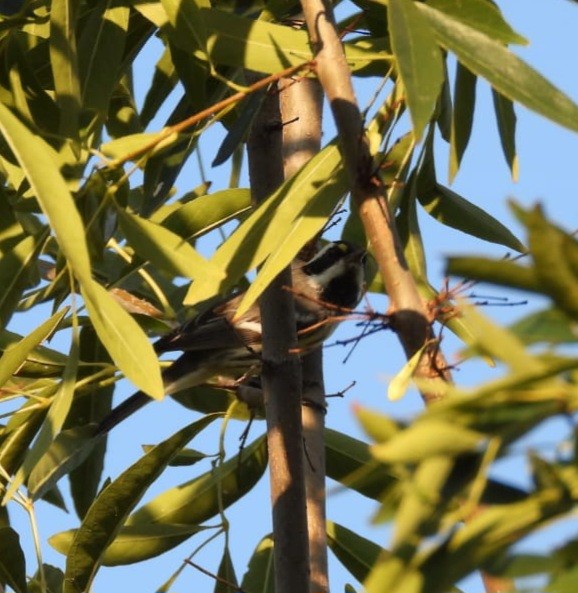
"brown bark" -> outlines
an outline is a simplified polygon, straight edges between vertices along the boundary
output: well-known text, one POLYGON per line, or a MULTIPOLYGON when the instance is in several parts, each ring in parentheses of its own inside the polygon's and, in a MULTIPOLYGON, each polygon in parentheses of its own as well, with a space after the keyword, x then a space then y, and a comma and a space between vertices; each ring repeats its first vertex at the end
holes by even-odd
MULTIPOLYGON (((275 589, 277 593, 308 592, 309 581, 307 527, 301 418, 301 370, 298 355, 290 354, 297 346, 293 295, 282 287, 291 286, 291 272, 286 268, 271 284, 259 299, 263 340, 262 356, 263 360, 262 381, 266 413, 272 507, 275 572, 275 589)), ((282 140, 277 95, 273 92, 267 98, 252 128, 248 144, 250 181, 254 200, 260 202, 271 194, 283 181, 283 169, 281 147, 282 140)))

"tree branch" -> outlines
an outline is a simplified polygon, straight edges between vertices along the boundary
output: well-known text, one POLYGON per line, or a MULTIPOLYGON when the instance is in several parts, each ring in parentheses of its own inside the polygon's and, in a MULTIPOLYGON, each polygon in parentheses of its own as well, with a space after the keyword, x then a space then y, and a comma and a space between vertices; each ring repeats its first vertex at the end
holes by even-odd
MULTIPOLYGON (((314 51, 317 75, 329 100, 337 128, 344 163, 350 179, 353 198, 356 203, 390 300, 391 327, 396 331, 408 359, 427 343, 432 345, 425 348, 419 364, 415 371, 415 376, 421 378, 442 377, 449 380, 449 371, 441 353, 435 342, 426 305, 421 298, 404 256, 394 219, 385 198, 385 189, 373 174, 373 160, 364 131, 364 122, 356 100, 351 81, 350 72, 336 28, 331 3, 321 0, 302 0, 302 6, 314 51)), ((440 391, 421 392, 424 400, 429 403, 443 397, 440 391)))
MULTIPOLYGON (((326 527, 325 462, 324 430, 325 422, 325 394, 322 363, 322 350, 317 350, 303 357, 303 400, 312 404, 302 406, 302 418, 305 455, 305 480, 307 503, 307 519, 309 543, 310 592, 327 593, 329 589, 326 527)), ((290 178, 319 151, 321 144, 321 133, 323 94, 319 82, 315 79, 300 78, 295 80, 286 78, 281 82, 280 105, 281 116, 284 123, 293 122, 283 126, 283 154, 285 178, 290 178)))
MULTIPOLYGON (((266 412, 273 521, 275 573, 275 589, 277 593, 308 592, 309 580, 309 567, 305 489, 303 474, 304 468, 301 417, 301 368, 298 356, 292 353, 297 345, 293 295, 282 287, 291 285, 291 271, 283 270, 264 292, 259 300, 261 315, 263 347, 262 352, 263 363, 262 380, 266 412)), ((280 120, 277 94, 269 94, 253 124, 248 143, 249 170, 253 199, 258 202, 269 196, 283 181, 281 146, 280 120)))

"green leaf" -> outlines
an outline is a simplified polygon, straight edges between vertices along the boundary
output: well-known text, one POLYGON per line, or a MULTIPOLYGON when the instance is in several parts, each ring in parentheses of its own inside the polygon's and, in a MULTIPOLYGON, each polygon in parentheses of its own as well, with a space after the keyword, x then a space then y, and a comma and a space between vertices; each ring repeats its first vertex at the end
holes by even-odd
POLYGON ((210 8, 210 4, 205 0, 160 0, 165 11, 172 28, 171 32, 175 41, 181 44, 181 46, 192 51, 200 51, 206 55, 208 29, 205 25, 201 8, 210 8))
POLYGON ((217 573, 218 579, 215 584, 214 593, 238 593, 239 589, 233 563, 230 555, 229 548, 225 547, 218 571, 217 573))
POLYGON ((61 135, 75 139, 78 138, 78 125, 81 102, 80 80, 79 80, 76 35, 76 28, 79 6, 75 0, 56 0, 51 4, 50 13, 50 35, 49 40, 50 58, 57 104, 60 110, 60 118, 59 131, 61 135))
POLYGON ((274 277, 291 262, 302 246, 322 228, 333 209, 347 189, 347 178, 342 166, 338 149, 332 144, 312 158, 298 173, 285 183, 269 198, 252 213, 218 249, 211 260, 221 269, 226 269, 226 281, 217 287, 207 284, 192 285, 185 299, 185 304, 194 304, 216 293, 226 291, 245 273, 267 260, 237 309, 238 316, 248 309, 274 277))
POLYGON ((175 275, 198 280, 195 284, 202 284, 206 282, 212 285, 223 281, 224 275, 214 263, 205 259, 186 241, 181 237, 162 226, 118 208, 119 223, 129 243, 142 258, 150 261, 157 267, 175 275))
MULTIPOLYGON (((194 525, 146 524, 122 527, 111 544, 106 549, 102 557, 102 566, 122 566, 143 561, 151 558, 155 558, 170 550, 205 528, 194 525)), ((52 535, 49 539, 50 545, 59 552, 63 554, 68 554, 78 530, 69 530, 52 535)))
POLYGON ((3 288, 0 297, 0 327, 6 327, 14 312, 24 290, 29 284, 32 270, 37 261, 42 242, 40 237, 22 234, 19 238, 1 241, 0 246, 2 253, 0 260, 0 284, 3 288))
POLYGON ((80 464, 84 459, 90 455, 96 442, 102 440, 93 438, 95 425, 75 427, 61 432, 52 443, 50 447, 36 465, 30 474, 27 484, 29 493, 33 500, 41 498, 44 494, 55 486, 58 480, 80 464))
POLYGON ((64 593, 82 593, 89 590, 95 575, 102 563, 105 550, 114 540, 130 512, 141 498, 146 490, 159 476, 173 457, 195 436, 217 417, 206 416, 182 429, 174 435, 158 445, 125 471, 102 491, 88 511, 72 542, 67 558, 64 593))
POLYGON ((330 429, 325 429, 326 471, 328 477, 357 492, 375 500, 380 500, 381 495, 387 490, 399 484, 398 476, 390 469, 376 463, 370 453, 368 444, 344 434, 330 429))
POLYGON ((535 266, 535 273, 542 291, 553 299, 557 306, 569 316, 574 319, 578 319, 578 242, 575 238, 547 220, 540 205, 528 211, 523 211, 520 207, 515 207, 517 217, 527 226, 529 247, 535 266))
POLYGON ((259 543, 256 547, 248 563, 248 568, 242 579, 240 590, 249 593, 275 593, 274 580, 274 575, 273 540, 271 535, 266 535, 259 543))
POLYGON ((380 555, 388 554, 379 545, 336 523, 329 521, 327 523, 327 531, 328 543, 331 550, 342 564, 358 581, 363 582, 380 555))
MULTIPOLYGON (((188 240, 194 239, 249 211, 252 207, 250 189, 232 188, 201 196, 180 205, 164 218, 157 220, 156 213, 152 218, 155 222, 159 222, 169 230, 188 240)), ((162 208, 157 213, 161 214, 162 208)))
POLYGON ((504 44, 513 44, 528 45, 528 40, 513 30, 503 17, 499 7, 493 3, 486 0, 453 0, 429 0, 428 4, 433 8, 448 15, 448 16, 485 34, 489 37, 504 44))
POLYGON ((18 533, 10 527, 0 527, 0 582, 7 584, 17 593, 27 593, 25 557, 20 545, 18 533))
POLYGON ((561 344, 570 344, 578 342, 578 324, 558 309, 544 309, 524 317, 509 327, 509 330, 527 345, 541 342, 554 345, 561 344))
POLYGON ((508 365, 512 371, 522 373, 530 368, 537 370, 543 366, 536 357, 529 353, 521 342, 508 330, 497 325, 479 311, 475 306, 462 304, 460 308, 461 316, 467 324, 472 333, 472 340, 469 344, 484 354, 501 361, 508 365))
POLYGON ((238 116, 230 127, 217 152, 217 154, 211 164, 212 167, 216 167, 226 162, 231 155, 240 147, 247 137, 255 117, 260 110, 266 95, 266 90, 252 93, 249 97, 237 106, 238 116))
POLYGON ((392 401, 396 401, 402 398, 407 392, 411 385, 414 372, 418 366, 426 346, 425 344, 410 358, 389 382, 388 387, 388 398, 392 401))
POLYGON ((164 395, 164 389, 157 357, 152 346, 140 326, 104 288, 95 282, 82 286, 82 294, 90 316, 91 321, 101 341, 118 367, 125 375, 131 381, 140 389, 155 399, 161 399, 164 395))
POLYGON ((425 419, 416 423, 393 437, 388 442, 371 446, 371 453, 377 460, 386 463, 415 463, 436 456, 457 455, 478 450, 486 438, 484 434, 440 420, 431 420, 425 419))
MULTIPOLYGON (((19 374, 28 377, 47 377, 60 376, 66 363, 66 356, 62 353, 43 346, 37 346, 30 351, 26 357, 19 370, 19 374)), ((22 340, 22 336, 4 329, 0 334, 0 351, 5 351, 17 343, 22 340)))
POLYGON ((534 269, 508 260, 497 260, 481 257, 450 257, 447 261, 445 272, 448 275, 452 275, 482 282, 486 282, 517 289, 540 293, 542 289, 534 269))
POLYGON ((51 404, 45 419, 33 445, 26 455, 23 463, 11 482, 6 494, 6 500, 19 488, 25 478, 47 451, 62 428, 70 409, 76 385, 76 379, 79 357, 78 330, 76 314, 74 311, 72 321, 73 327, 71 344, 61 382, 51 404))
MULTIPOLYGON (((93 326, 88 325, 81 327, 80 338, 80 357, 86 364, 79 367, 79 379, 85 382, 82 397, 76 397, 67 418, 66 429, 94 424, 98 422, 110 412, 112 403, 115 386, 114 382, 100 381, 102 371, 108 367, 112 375, 116 370, 106 350, 98 338, 93 326)), ((107 439, 103 438, 92 447, 92 452, 87 459, 69 472, 70 492, 77 515, 82 519, 98 493, 104 465, 107 439)))
POLYGON ((452 114, 452 124, 450 144, 449 173, 450 184, 454 180, 459 168, 464 154, 470 139, 474 115, 477 77, 470 72, 464 65, 458 62, 457 66, 454 90, 454 106, 452 114))
MULTIPOLYGON (((149 150, 157 152, 178 139, 177 133, 166 136, 162 131, 160 132, 145 132, 132 134, 120 137, 104 144, 100 148, 103 154, 108 157, 114 159, 124 160, 131 154, 142 150, 146 147, 151 147, 149 150), (157 139, 159 141, 156 146, 152 146, 157 139)), ((143 155, 139 155, 139 160, 143 155)))
POLYGON ((96 5, 82 31, 78 46, 78 57, 81 86, 82 107, 93 109, 104 115, 108 112, 108 105, 113 91, 121 77, 120 66, 124 52, 129 20, 130 8, 123 0, 106 0, 96 5))
POLYGON ((208 520, 250 491, 261 477, 266 467, 267 462, 266 437, 260 437, 240 453, 214 469, 186 483, 162 493, 140 508, 128 518, 127 525, 138 525, 144 523, 150 523, 198 525, 208 520))
MULTIPOLYGON (((289 67, 305 63, 313 58, 307 32, 260 20, 254 20, 214 8, 202 8, 200 12, 207 32, 206 53, 199 48, 194 37, 187 33, 185 21, 177 34, 173 28, 168 30, 169 38, 181 48, 194 54, 199 59, 208 59, 211 63, 245 68, 266 74, 276 73, 289 67)), ((380 47, 365 43, 345 43, 344 47, 347 61, 352 71, 356 72, 369 66, 374 68, 370 71, 375 73, 375 62, 378 66, 378 72, 384 69, 379 65, 391 62, 391 56, 380 47)), ((138 10, 147 11, 148 16, 158 27, 165 27, 167 22, 166 17, 158 11, 149 11, 140 5, 138 10)))
POLYGON ((145 127, 149 124, 176 85, 178 79, 169 48, 167 46, 163 52, 156 65, 152 81, 146 93, 140 115, 140 120, 145 127))
POLYGON ((68 263, 81 283, 91 283, 91 269, 84 231, 84 226, 66 183, 59 172, 58 159, 52 148, 20 122, 5 106, 0 103, 0 130, 19 162, 47 218, 68 263))
POLYGON ((431 192, 419 192, 418 198, 425 211, 439 222, 445 225, 461 231, 467 234, 492 243, 503 245, 518 252, 524 252, 525 247, 508 228, 485 211, 450 189, 437 182, 431 192))
POLYGON ((17 342, 13 343, 6 348, 0 360, 0 386, 5 384, 13 374, 17 372, 25 361, 30 352, 54 333, 69 310, 66 308, 54 314, 54 315, 44 322, 24 338, 17 342))
POLYGON ((405 258, 411 271, 419 286, 428 286, 427 273, 427 268, 424 245, 417 215, 416 201, 417 193, 417 176, 414 169, 411 174, 405 185, 401 196, 399 213, 396 220, 399 231, 400 241, 403 246, 405 258))
POLYGON ((397 61, 397 65, 406 93, 406 100, 411 116, 415 141, 419 141, 426 125, 432 116, 444 76, 443 60, 430 26, 420 13, 413 0, 388 0, 388 19, 392 48, 397 61))
POLYGON ((515 142, 516 120, 513 103, 502 95, 493 89, 493 99, 496 116, 502 149, 507 163, 510 169, 513 181, 518 181, 518 161, 515 142))
POLYGON ((455 53, 459 61, 475 74, 484 77, 496 90, 509 99, 517 102, 545 117, 571 130, 578 131, 578 106, 537 72, 516 56, 501 43, 456 20, 424 3, 414 4, 426 17, 436 36, 438 43, 444 48, 455 53))

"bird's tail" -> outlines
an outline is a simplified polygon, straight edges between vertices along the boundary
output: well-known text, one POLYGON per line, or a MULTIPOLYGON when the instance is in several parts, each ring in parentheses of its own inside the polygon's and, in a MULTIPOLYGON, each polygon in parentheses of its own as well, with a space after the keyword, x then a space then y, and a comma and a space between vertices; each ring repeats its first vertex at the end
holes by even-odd
POLYGON ((96 431, 94 436, 103 436, 107 434, 116 426, 128 417, 152 401, 150 397, 141 391, 137 391, 127 399, 111 410, 108 414, 97 426, 96 431))

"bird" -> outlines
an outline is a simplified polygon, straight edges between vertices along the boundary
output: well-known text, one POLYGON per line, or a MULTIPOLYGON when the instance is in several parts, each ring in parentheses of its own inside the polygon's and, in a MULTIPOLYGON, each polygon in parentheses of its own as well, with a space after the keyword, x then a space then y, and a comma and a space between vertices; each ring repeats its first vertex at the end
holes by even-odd
MULTIPOLYGON (((162 376, 165 393, 169 395, 203 384, 217 376, 239 380, 259 373, 262 336, 259 305, 255 303, 243 314, 236 319, 236 311, 245 293, 241 292, 227 299, 160 338, 153 346, 158 355, 175 351, 182 351, 181 355, 165 369, 162 376)), ((334 330, 340 317, 356 307, 365 292, 365 266, 368 252, 348 241, 340 240, 328 243, 308 260, 296 259, 291 264, 292 285, 295 301, 295 315, 299 354, 304 354, 320 347, 334 330)), ((96 427, 96 436, 105 435, 119 423, 152 400, 143 391, 138 391, 113 409, 96 427)))

